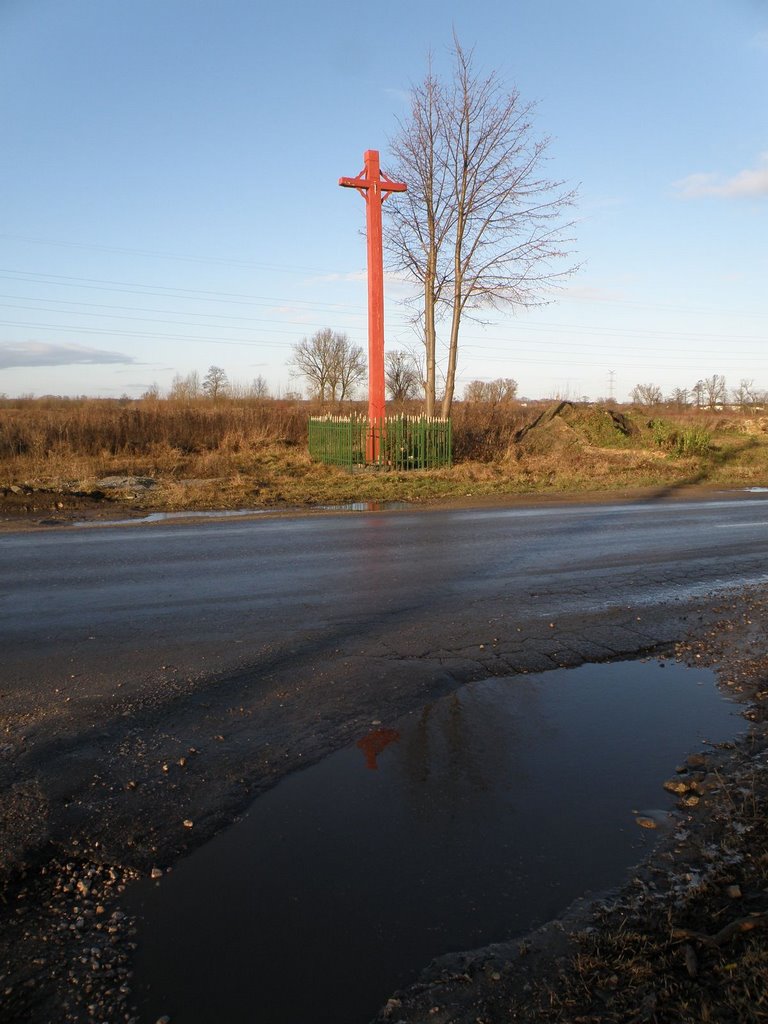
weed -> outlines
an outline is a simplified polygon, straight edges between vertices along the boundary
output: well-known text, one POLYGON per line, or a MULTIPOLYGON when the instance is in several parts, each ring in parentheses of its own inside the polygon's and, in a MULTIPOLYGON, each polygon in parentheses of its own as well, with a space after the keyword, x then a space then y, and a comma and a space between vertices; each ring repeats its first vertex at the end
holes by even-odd
POLYGON ((696 455, 705 455, 711 446, 711 435, 706 429, 693 427, 695 428, 685 428, 678 433, 675 447, 676 453, 682 457, 696 455))
POLYGON ((678 427, 660 419, 651 420, 649 425, 651 430, 654 444, 658 447, 678 457, 685 457, 705 455, 711 446, 711 433, 702 427, 678 427))

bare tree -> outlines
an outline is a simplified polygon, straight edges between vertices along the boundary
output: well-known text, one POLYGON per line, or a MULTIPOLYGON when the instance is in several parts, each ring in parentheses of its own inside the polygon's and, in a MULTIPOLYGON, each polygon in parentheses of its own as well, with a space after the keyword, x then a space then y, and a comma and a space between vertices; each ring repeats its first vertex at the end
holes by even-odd
POLYGON ((489 382, 478 380, 473 380, 466 385, 464 391, 464 400, 468 402, 485 403, 496 405, 514 400, 518 390, 518 383, 512 378, 498 378, 489 382))
POLYGON ((387 242, 391 262, 419 283, 424 304, 420 318, 426 353, 425 412, 432 416, 435 403, 437 321, 444 315, 449 321, 443 416, 450 414, 454 392, 462 316, 476 314, 482 309, 540 305, 545 292, 576 268, 558 269, 560 259, 570 255, 567 233, 572 225, 561 222, 564 209, 574 202, 576 192, 541 174, 549 139, 534 137, 532 124, 533 104, 523 102, 517 89, 507 92, 494 73, 482 79, 474 70, 472 51, 465 50, 454 35, 454 67, 451 82, 441 83, 429 69, 423 82, 412 89, 410 117, 402 123, 390 147, 397 163, 397 175, 409 188, 397 204, 386 204, 389 226, 387 242))
POLYGON ((726 399, 726 381, 724 375, 713 374, 710 378, 705 378, 702 382, 704 395, 706 396, 708 407, 714 409, 719 405, 724 404, 726 399))
POLYGON ((168 396, 171 400, 183 401, 200 397, 201 392, 201 383, 198 371, 193 371, 183 377, 178 373, 174 376, 168 396))
POLYGON ((391 400, 400 402, 415 398, 418 394, 421 383, 421 377, 417 363, 413 356, 408 352, 400 350, 385 352, 385 382, 387 391, 391 400))
POLYGON ((677 387, 674 388, 670 397, 669 401, 674 404, 680 409, 687 407, 689 404, 689 393, 688 389, 677 387))
POLYGON ((213 365, 209 367, 202 383, 202 391, 208 397, 215 400, 227 393, 229 382, 226 372, 220 367, 213 365))
POLYGON ((661 388, 653 383, 635 385, 630 394, 632 401, 639 405, 650 407, 661 404, 663 399, 661 388))
POLYGON ((738 388, 733 389, 733 399, 742 411, 745 411, 755 403, 756 395, 754 385, 754 379, 741 379, 738 388))
POLYGON ((339 344, 338 357, 329 377, 329 383, 332 401, 342 401, 352 398, 356 387, 365 379, 367 371, 367 363, 362 346, 353 346, 347 340, 346 335, 342 335, 343 344, 339 344))
POLYGON ((346 335, 325 328, 316 332, 311 339, 305 338, 294 346, 288 363, 292 376, 301 376, 307 380, 312 396, 321 400, 342 401, 351 397, 356 385, 364 379, 366 372, 366 362, 362 347, 351 345, 346 335))
POLYGON ((260 374, 254 378, 250 388, 250 397, 261 400, 270 397, 270 391, 269 386, 265 378, 260 374))
POLYGON ((479 380, 472 380, 465 385, 463 396, 464 401, 469 403, 476 404, 481 403, 485 401, 486 386, 486 382, 479 380))
POLYGON ((698 380, 691 388, 697 410, 703 406, 704 402, 705 388, 703 380, 698 380))

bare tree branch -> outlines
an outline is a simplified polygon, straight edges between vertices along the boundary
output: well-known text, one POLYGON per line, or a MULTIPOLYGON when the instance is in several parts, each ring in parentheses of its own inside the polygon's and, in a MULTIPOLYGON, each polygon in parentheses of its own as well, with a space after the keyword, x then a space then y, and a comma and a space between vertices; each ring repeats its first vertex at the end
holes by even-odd
POLYGON ((292 376, 301 376, 307 380, 312 395, 322 401, 343 401, 350 398, 357 384, 364 379, 366 372, 366 362, 362 347, 350 344, 347 335, 326 328, 316 332, 311 339, 305 338, 294 346, 288 364, 292 376))
POLYGON ((390 351, 385 353, 385 377, 386 387, 390 397, 394 401, 401 402, 415 398, 418 394, 421 382, 421 377, 418 364, 411 353, 403 351, 390 351))

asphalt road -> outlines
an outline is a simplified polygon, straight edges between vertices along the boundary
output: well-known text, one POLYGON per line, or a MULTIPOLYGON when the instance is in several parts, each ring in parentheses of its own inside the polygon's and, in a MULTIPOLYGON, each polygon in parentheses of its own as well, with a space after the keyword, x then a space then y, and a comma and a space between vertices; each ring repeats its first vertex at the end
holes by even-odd
POLYGON ((66 847, 76 835, 111 855, 143 864, 172 857, 228 820, 255 793, 287 771, 325 754, 379 723, 418 706, 469 679, 526 672, 630 654, 681 638, 701 604, 726 591, 768 580, 768 495, 754 494, 703 500, 491 509, 407 511, 40 530, 0 534, 0 639, 4 736, 0 769, 6 786, 34 778, 47 808, 47 835, 66 847), (185 816, 197 822, 193 837, 179 824, 185 816), (166 814, 171 796, 175 804, 172 823, 166 814))
MULTIPOLYGON (((707 593, 724 585, 762 582, 768 577, 768 495, 752 499, 539 508, 381 513, 108 527, 11 534, 0 537, 0 634, 6 678, 25 688, 33 677, 52 676, 71 658, 82 673, 94 665, 117 679, 124 676, 132 655, 141 667, 166 664, 170 654, 196 669, 202 652, 211 670, 258 658, 266 646, 285 649, 285 656, 306 651, 305 637, 311 633, 315 647, 338 640, 383 643, 397 650, 399 630, 418 631, 419 623, 436 618, 459 626, 480 609, 521 622, 580 610, 586 613, 631 602, 643 604, 707 593)), ((423 652, 446 647, 443 629, 423 635, 423 652)))

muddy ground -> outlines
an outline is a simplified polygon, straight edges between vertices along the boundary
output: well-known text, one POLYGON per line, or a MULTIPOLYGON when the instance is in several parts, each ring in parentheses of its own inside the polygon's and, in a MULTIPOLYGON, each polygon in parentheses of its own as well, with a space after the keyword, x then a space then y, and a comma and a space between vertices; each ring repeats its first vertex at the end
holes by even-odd
MULTIPOLYGON (((336 693, 327 717, 318 718, 311 692, 284 676, 266 680, 257 700, 239 705, 236 697, 250 685, 247 673, 220 680, 214 696, 210 677, 169 671, 152 691, 113 695, 108 731, 86 706, 68 715, 57 735, 54 706, 40 704, 4 717, 0 748, 0 870, 3 874, 0 937, 0 1022, 137 1022, 131 1003, 132 922, 121 910, 121 893, 134 876, 171 870, 175 859, 226 825, 255 796, 288 772, 363 734, 373 718, 394 717, 487 671, 455 661, 425 664, 416 659, 399 667, 398 681, 382 706, 381 679, 363 675, 370 666, 352 664, 335 679, 336 693), (252 737, 254 719, 260 723, 260 750, 237 737, 252 737), (166 707, 185 708, 170 726, 166 707)), ((506 1021, 768 1021, 768 945, 761 929, 768 910, 768 739, 764 723, 768 690, 768 595, 752 591, 715 604, 643 610, 643 622, 631 607, 604 618, 600 631, 565 653, 546 652, 546 637, 511 663, 520 672, 640 653, 670 656, 718 667, 721 685, 744 701, 750 734, 733 748, 680 752, 681 765, 670 765, 669 778, 681 788, 677 828, 622 892, 593 904, 581 903, 566 918, 515 942, 436 962, 409 991, 393 994, 377 1021, 479 1024, 506 1021)))
MULTIPOLYGON (((166 507, 161 500, 148 500, 156 481, 142 477, 115 477, 103 482, 104 486, 82 491, 66 486, 24 485, 0 486, 0 532, 51 527, 139 520, 166 507)), ((576 503, 580 504, 679 499, 686 500, 726 493, 731 500, 745 494, 743 488, 729 488, 698 482, 681 482, 656 487, 591 490, 577 490, 568 493, 554 492, 467 494, 415 503, 420 508, 484 508, 576 503)), ((263 505, 254 497, 250 506, 255 512, 281 515, 314 510, 312 506, 288 507, 278 504, 263 505)), ((193 492, 197 481, 185 481, 193 492)))

